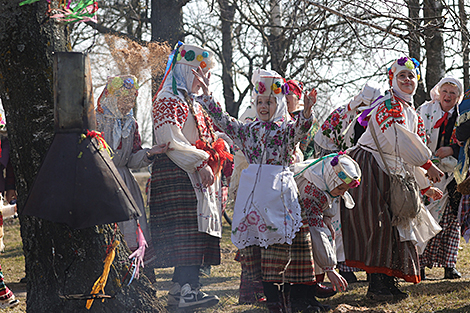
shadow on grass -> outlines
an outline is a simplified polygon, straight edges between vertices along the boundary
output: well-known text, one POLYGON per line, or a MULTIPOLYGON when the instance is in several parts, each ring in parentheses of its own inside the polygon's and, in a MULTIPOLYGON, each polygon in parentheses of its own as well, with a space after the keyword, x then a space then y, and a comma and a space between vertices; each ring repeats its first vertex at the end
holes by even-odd
POLYGON ((2 258, 14 258, 18 257, 23 256, 23 251, 22 246, 17 246, 17 247, 13 249, 10 247, 6 248, 4 252, 2 254, 2 258))
POLYGON ((447 309, 436 311, 433 312, 436 313, 451 313, 470 312, 470 305, 466 305, 466 306, 460 308, 454 309, 447 309))
POLYGON ((426 283, 422 283, 415 285, 410 285, 402 289, 410 293, 410 296, 417 297, 424 295, 428 296, 445 294, 457 291, 466 289, 469 285, 468 281, 461 281, 439 280, 430 282, 425 280, 426 283))

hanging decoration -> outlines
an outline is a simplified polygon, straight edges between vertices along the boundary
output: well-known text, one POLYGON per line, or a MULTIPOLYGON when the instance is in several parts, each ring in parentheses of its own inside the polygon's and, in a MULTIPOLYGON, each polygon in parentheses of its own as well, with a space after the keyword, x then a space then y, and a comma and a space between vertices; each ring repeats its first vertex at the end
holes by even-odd
POLYGON ((137 240, 139 248, 132 253, 129 257, 129 259, 132 259, 132 267, 134 267, 133 273, 129 281, 128 285, 130 285, 132 282, 134 278, 139 279, 139 271, 140 267, 144 268, 144 263, 143 261, 145 254, 146 249, 148 246, 147 242, 144 236, 141 228, 139 223, 137 221, 137 231, 136 229, 137 236, 137 240))
MULTIPOLYGON (((93 295, 93 294, 97 294, 101 291, 104 295, 104 289, 106 285, 111 265, 115 257, 115 248, 121 243, 117 240, 115 240, 112 245, 111 249, 107 255, 104 261, 104 267, 102 275, 97 279, 93 286, 90 294, 93 295)), ((90 309, 93 303, 94 299, 88 299, 86 305, 86 309, 90 309)), ((104 298, 102 301, 104 302, 104 298)))
MULTIPOLYGON (((98 3, 93 0, 60 0, 58 8, 51 8, 51 0, 47 0, 48 6, 47 15, 51 18, 66 24, 82 22, 97 22, 96 13, 98 9, 98 3)), ((19 5, 21 6, 34 3, 41 0, 24 0, 19 5)))

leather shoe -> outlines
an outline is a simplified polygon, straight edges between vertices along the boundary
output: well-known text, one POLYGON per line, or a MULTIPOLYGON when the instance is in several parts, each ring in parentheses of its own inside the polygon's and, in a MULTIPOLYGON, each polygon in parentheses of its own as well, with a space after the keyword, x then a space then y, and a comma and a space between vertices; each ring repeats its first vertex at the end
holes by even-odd
POLYGON ((457 268, 450 268, 446 267, 445 270, 444 280, 445 279, 458 279, 462 277, 462 275, 455 269, 457 268))
POLYGON ((420 271, 420 276, 422 281, 425 280, 426 280, 425 268, 421 268, 420 271))
POLYGON ((320 283, 317 283, 315 286, 315 296, 318 298, 328 298, 336 294, 337 292, 331 287, 324 286, 320 283))
POLYGON ((339 274, 343 277, 345 278, 348 283, 348 284, 355 283, 358 281, 358 280, 354 272, 349 272, 339 271, 339 274))

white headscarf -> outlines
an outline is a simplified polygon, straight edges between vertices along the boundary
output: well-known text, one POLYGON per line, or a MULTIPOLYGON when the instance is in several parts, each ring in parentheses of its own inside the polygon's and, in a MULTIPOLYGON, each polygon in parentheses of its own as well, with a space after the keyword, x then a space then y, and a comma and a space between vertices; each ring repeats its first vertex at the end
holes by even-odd
MULTIPOLYGON (((252 94, 255 100, 254 105, 257 106, 256 99, 259 94, 256 89, 257 84, 261 81, 270 82, 270 84, 266 86, 266 91, 260 95, 265 96, 272 96, 276 101, 276 110, 272 117, 270 118, 269 122, 274 122, 284 118, 285 120, 289 120, 290 116, 288 112, 286 98, 284 92, 281 92, 277 94, 272 90, 271 85, 275 80, 280 80, 284 82, 282 87, 284 91, 284 85, 288 86, 287 85, 284 78, 274 71, 270 71, 261 69, 257 69, 253 74, 252 78, 252 82, 254 87, 252 94)), ((256 117, 261 120, 259 116, 256 110, 256 117)))
POLYGON ((409 103, 413 103, 413 97, 416 92, 420 76, 418 68, 419 64, 415 59, 410 59, 406 57, 402 57, 394 62, 391 67, 389 71, 389 78, 391 78, 391 84, 393 88, 393 92, 400 98, 404 100, 409 103), (414 74, 414 78, 413 79, 415 83, 413 92, 410 94, 403 92, 399 87, 397 81, 397 74, 402 71, 406 71, 410 72, 414 74))
POLYGON ((349 103, 347 107, 348 111, 351 111, 356 109, 363 110, 368 109, 375 99, 381 95, 382 91, 379 85, 373 82, 367 82, 362 89, 360 93, 353 98, 349 103))
POLYGON ((459 94, 456 102, 457 106, 462 100, 464 95, 463 86, 461 82, 457 79, 451 76, 450 76, 443 78, 434 86, 430 92, 431 98, 431 102, 434 101, 439 101, 440 97, 440 89, 443 85, 447 83, 451 83, 457 86, 459 91, 459 94))
MULTIPOLYGON (((164 83, 160 92, 168 92, 174 94, 172 87, 173 77, 175 78, 177 89, 186 91, 190 95, 192 95, 191 90, 193 82, 195 78, 192 69, 196 68, 189 65, 176 63, 172 71, 168 75, 164 83)), ((179 91, 178 95, 175 95, 185 101, 184 96, 179 91)))
MULTIPOLYGON (((345 182, 339 177, 331 163, 335 157, 333 156, 319 159, 317 163, 309 167, 308 166, 318 160, 312 159, 294 165, 294 172, 296 176, 300 173, 302 173, 298 176, 302 176, 321 190, 326 192, 330 198, 334 197, 329 193, 337 187, 345 182)), ((361 171, 358 164, 350 157, 345 154, 338 155, 337 159, 346 173, 346 175, 355 180, 360 180, 361 176, 361 171)), ((354 202, 350 194, 347 191, 343 197, 348 208, 354 207, 354 202)))

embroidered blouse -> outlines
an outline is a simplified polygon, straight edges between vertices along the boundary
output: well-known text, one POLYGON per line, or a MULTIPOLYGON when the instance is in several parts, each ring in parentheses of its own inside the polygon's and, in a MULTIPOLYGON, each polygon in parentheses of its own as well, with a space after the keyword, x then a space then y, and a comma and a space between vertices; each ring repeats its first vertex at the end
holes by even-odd
POLYGON ((243 152, 245 156, 250 164, 261 164, 280 165, 287 166, 293 164, 294 160, 294 154, 296 147, 296 143, 302 140, 308 133, 312 125, 313 117, 306 119, 301 112, 295 121, 282 119, 272 122, 264 122, 257 119, 252 122, 244 123, 232 117, 227 113, 223 111, 219 103, 214 100, 211 96, 201 96, 197 98, 212 118, 215 124, 225 132, 243 152))
MULTIPOLYGON (((155 100, 152 111, 155 136, 157 144, 161 144, 170 142, 170 147, 174 150, 168 150, 166 153, 173 162, 188 173, 192 173, 206 165, 209 155, 204 151, 193 146, 199 138, 198 130, 194 118, 187 104, 180 98, 168 92, 161 92, 155 100)), ((202 134, 210 143, 212 140, 207 123, 211 123, 211 121, 206 121, 202 112, 201 107, 197 101, 193 101, 193 105, 198 123, 201 126, 202 134)))

